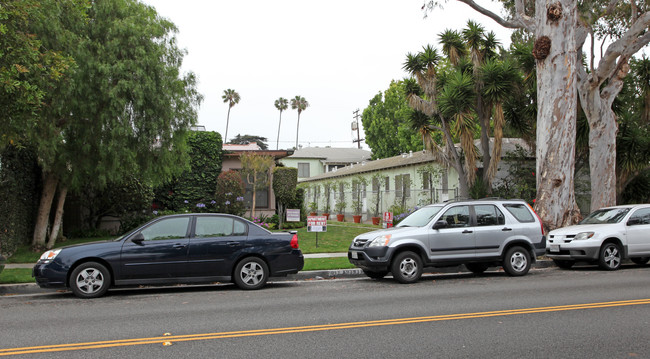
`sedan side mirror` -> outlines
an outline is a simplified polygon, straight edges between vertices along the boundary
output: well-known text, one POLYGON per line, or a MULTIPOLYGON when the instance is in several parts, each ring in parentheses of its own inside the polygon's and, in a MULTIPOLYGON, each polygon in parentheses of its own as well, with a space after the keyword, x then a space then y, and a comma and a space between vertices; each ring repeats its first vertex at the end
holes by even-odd
POLYGON ((144 235, 142 233, 138 233, 132 238, 131 239, 132 242, 138 245, 142 245, 142 243, 145 239, 144 235))
POLYGON ((433 229, 439 229, 446 228, 448 226, 447 222, 443 220, 440 220, 434 223, 433 229))

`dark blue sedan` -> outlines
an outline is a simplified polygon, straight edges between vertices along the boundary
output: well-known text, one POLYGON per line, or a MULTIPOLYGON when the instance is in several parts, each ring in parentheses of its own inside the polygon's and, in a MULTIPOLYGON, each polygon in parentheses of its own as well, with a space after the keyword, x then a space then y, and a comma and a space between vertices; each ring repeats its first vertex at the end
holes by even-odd
POLYGON ((112 286, 148 285, 182 283, 202 283, 232 281, 240 288, 248 290, 262 288, 269 277, 295 274, 303 268, 304 259, 298 244, 298 238, 295 232, 272 233, 256 224, 237 216, 222 214, 185 214, 160 217, 114 240, 70 246, 45 252, 34 267, 33 274, 39 286, 45 288, 70 288, 75 295, 82 298, 93 298, 101 296, 112 286))

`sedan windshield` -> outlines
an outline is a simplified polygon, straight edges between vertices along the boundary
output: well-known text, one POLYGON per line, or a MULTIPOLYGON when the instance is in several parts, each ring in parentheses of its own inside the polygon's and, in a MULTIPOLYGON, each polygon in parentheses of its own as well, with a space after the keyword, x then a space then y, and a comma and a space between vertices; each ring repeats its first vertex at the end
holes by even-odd
POLYGON ((430 207, 424 207, 414 212, 407 217, 399 223, 396 227, 421 227, 427 225, 436 214, 441 210, 442 206, 432 206, 430 207))
POLYGON ((601 209, 593 212, 583 219, 579 224, 610 224, 619 223, 626 215, 630 210, 630 208, 611 208, 607 209, 601 209))

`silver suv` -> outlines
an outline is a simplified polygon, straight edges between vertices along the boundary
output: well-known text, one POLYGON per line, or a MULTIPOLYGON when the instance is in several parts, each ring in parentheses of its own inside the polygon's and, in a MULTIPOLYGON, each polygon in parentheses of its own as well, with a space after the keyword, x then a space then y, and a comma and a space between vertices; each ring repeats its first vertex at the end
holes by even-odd
POLYGON ((349 248, 348 257, 350 262, 363 270, 369 278, 382 278, 390 271, 396 280, 402 283, 412 283, 418 281, 425 267, 442 267, 463 264, 474 273, 481 273, 491 266, 502 266, 510 276, 522 276, 528 272, 533 261, 545 252, 545 237, 540 219, 528 204, 522 200, 485 199, 483 200, 458 201, 429 205, 421 208, 411 214, 394 227, 365 233, 356 237, 349 248))

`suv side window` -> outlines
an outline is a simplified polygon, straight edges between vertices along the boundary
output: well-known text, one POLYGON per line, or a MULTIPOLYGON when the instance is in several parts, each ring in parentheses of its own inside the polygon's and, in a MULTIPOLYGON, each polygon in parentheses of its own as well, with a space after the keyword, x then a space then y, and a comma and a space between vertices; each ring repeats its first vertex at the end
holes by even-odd
POLYGON ((448 228, 453 228, 470 227, 470 217, 469 206, 457 206, 449 209, 441 216, 439 220, 446 221, 448 225, 448 228))
POLYGON ((492 205, 476 205, 474 207, 476 215, 477 226, 482 226, 505 225, 505 218, 503 214, 496 206, 492 205))
POLYGON ((503 205, 519 222, 526 223, 535 222, 535 219, 532 214, 527 205, 519 203, 509 203, 503 205))
POLYGON ((633 213, 630 219, 637 219, 639 220, 638 224, 650 224, 650 208, 642 208, 633 213))

